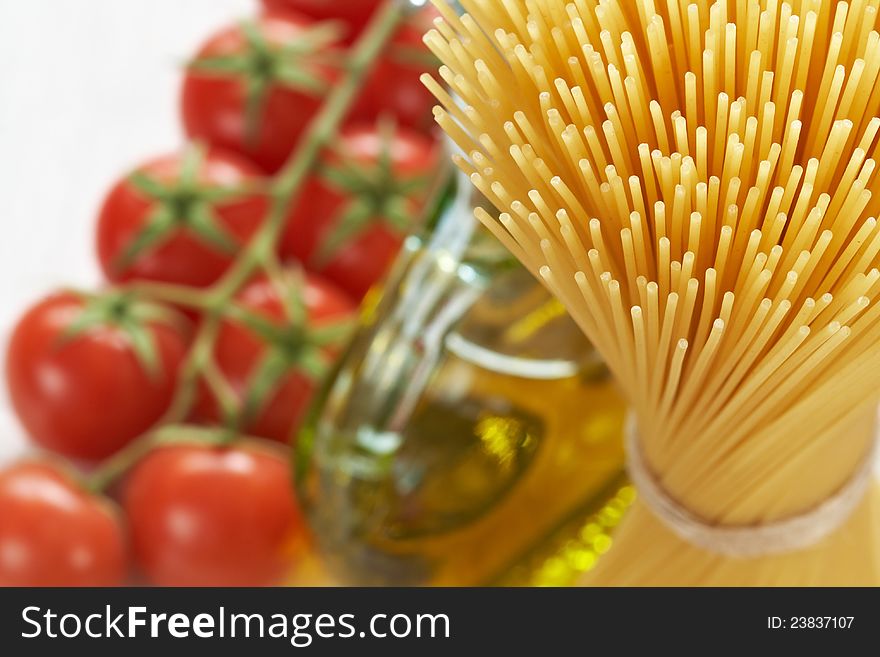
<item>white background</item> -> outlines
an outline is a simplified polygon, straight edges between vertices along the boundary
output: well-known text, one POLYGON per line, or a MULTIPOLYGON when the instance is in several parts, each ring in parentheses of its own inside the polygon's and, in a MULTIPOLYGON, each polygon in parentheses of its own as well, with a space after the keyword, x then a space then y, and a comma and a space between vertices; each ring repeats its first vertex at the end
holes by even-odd
MULTIPOLYGON (((10 327, 27 305, 60 284, 91 288, 101 283, 94 258, 93 225, 102 197, 116 177, 141 160, 175 148, 181 141, 177 105, 181 65, 205 37, 223 24, 256 11, 258 0, 0 0, 0 245, 0 364, 4 357, 10 327)), ((24 444, 22 433, 9 409, 4 383, 0 404, 0 462, 19 452, 24 444)))

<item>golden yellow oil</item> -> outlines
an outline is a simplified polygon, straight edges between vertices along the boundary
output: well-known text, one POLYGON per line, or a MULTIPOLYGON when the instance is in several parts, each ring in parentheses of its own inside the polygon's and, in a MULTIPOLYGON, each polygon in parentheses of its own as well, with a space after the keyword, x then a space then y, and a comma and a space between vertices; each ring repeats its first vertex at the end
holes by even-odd
POLYGON ((374 585, 410 585, 571 584, 602 552, 627 497, 622 439, 625 405, 602 364, 558 303, 520 269, 495 274, 487 288, 466 267, 445 267, 443 257, 419 249, 402 265, 401 284, 388 287, 378 307, 367 306, 362 327, 302 433, 298 467, 299 488, 321 556, 307 556, 291 583, 374 585))
POLYGON ((554 583, 568 584, 592 565, 585 553, 601 554, 626 487, 622 474, 624 458, 621 437, 625 406, 613 384, 598 366, 559 378, 530 378, 480 366, 454 353, 447 353, 400 436, 381 436, 398 446, 389 457, 384 476, 376 476, 376 463, 364 468, 360 477, 351 472, 316 472, 311 484, 318 486, 312 520, 322 537, 322 548, 331 566, 328 577, 340 582, 365 585, 458 585, 554 583), (591 540, 573 554, 572 542, 585 530, 591 540), (595 513, 602 531, 586 529, 595 513), (566 562, 564 568, 551 561, 558 550, 566 562), (334 491, 320 491, 322 481, 334 491), (541 560, 551 560, 548 572, 541 560))
POLYGON ((437 393, 426 399, 414 418, 412 430, 423 430, 423 423, 436 423, 432 430, 440 441, 456 432, 469 445, 458 445, 456 462, 441 468, 421 492, 419 504, 429 517, 448 519, 447 526, 408 535, 403 511, 403 529, 390 524, 370 537, 374 549, 406 559, 416 559, 427 566, 426 585, 477 585, 504 581, 505 575, 553 534, 561 521, 580 510, 598 505, 617 494, 612 485, 619 480, 624 463, 620 438, 624 411, 619 395, 607 378, 593 379, 580 375, 554 380, 527 379, 483 369, 454 356, 443 365, 435 383, 437 393), (467 395, 449 394, 463 387, 467 381, 467 395))

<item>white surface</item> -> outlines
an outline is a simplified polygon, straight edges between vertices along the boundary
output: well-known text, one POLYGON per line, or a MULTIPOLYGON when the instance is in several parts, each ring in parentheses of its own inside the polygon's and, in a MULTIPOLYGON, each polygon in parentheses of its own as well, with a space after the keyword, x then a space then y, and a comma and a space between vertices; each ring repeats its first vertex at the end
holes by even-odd
MULTIPOLYGON (((0 232, 0 364, 3 358, 11 324, 27 305, 58 285, 93 287, 101 282, 95 265, 92 235, 96 211, 106 190, 116 177, 139 160, 173 149, 182 141, 177 119, 177 96, 181 63, 216 27, 256 10, 259 0, 0 0, 0 232)), ((18 453, 24 444, 23 435, 9 409, 4 384, 0 403, 0 462, 18 453)))

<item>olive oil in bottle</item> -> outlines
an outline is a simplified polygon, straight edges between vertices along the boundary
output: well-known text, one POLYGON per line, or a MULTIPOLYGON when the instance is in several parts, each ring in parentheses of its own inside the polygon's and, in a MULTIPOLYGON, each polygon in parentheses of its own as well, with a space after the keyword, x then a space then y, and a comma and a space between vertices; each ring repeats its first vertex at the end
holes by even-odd
POLYGON ((359 331, 315 407, 299 439, 298 478, 300 493, 327 569, 337 583, 364 585, 454 585, 564 583, 564 573, 587 569, 601 551, 613 523, 604 523, 573 553, 572 541, 587 530, 579 526, 609 507, 625 509, 622 436, 624 403, 580 330, 546 291, 474 223, 468 193, 455 195, 430 239, 410 238, 379 301, 366 307, 359 331), (555 579, 539 575, 558 551, 565 564, 555 566, 555 579))

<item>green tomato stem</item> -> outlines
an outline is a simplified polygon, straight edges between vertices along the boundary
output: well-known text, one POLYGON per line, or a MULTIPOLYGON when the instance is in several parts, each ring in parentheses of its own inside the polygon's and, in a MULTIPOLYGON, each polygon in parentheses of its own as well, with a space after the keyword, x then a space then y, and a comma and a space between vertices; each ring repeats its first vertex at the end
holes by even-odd
MULTIPOLYGON (((232 299, 267 259, 273 257, 290 208, 297 199, 307 178, 315 166, 322 151, 338 131, 372 65, 383 51, 406 14, 406 7, 398 0, 386 0, 355 46, 343 79, 334 87, 297 148, 270 186, 271 204, 264 223, 227 272, 215 285, 205 291, 188 289, 183 286, 149 283, 141 283, 131 287, 151 298, 203 310, 205 315, 188 356, 181 368, 179 380, 171 406, 155 430, 138 438, 96 470, 89 479, 89 488, 95 492, 104 490, 159 444, 168 444, 168 427, 187 420, 196 397, 199 379, 209 367, 221 323, 232 299)), ((226 444, 236 437, 228 432, 203 431, 207 435, 215 436, 212 444, 226 444)), ((188 427, 182 434, 195 435, 188 427)))
POLYGON ((122 291, 130 293, 136 298, 145 298, 153 301, 196 310, 205 310, 208 306, 208 298, 204 290, 184 285, 143 281, 138 281, 119 287, 122 291))
POLYGON ((230 383, 220 368, 212 358, 206 365, 202 374, 206 384, 215 398, 220 407, 221 417, 225 425, 235 421, 240 414, 240 404, 237 396, 230 383))
POLYGON ((231 438, 229 430, 190 425, 181 424, 159 427, 144 435, 106 461, 85 480, 85 488, 98 494, 103 492, 153 450, 164 446, 181 445, 197 445, 223 447, 230 444, 234 435, 234 431, 231 438))

